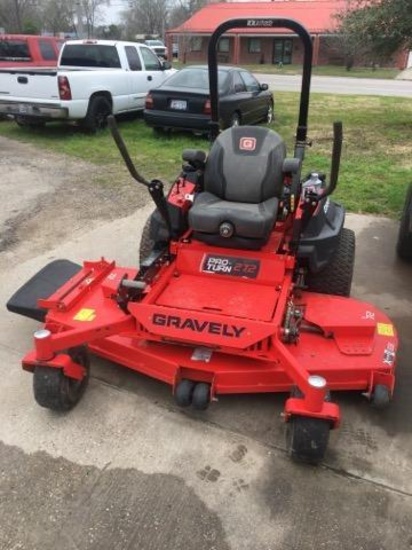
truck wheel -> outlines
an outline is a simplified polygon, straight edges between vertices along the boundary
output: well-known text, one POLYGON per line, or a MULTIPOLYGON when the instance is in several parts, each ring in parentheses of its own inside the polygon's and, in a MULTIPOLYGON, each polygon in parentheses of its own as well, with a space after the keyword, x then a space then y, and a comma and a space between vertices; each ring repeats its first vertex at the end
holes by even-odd
POLYGON ((105 97, 101 96, 95 96, 90 99, 89 105, 88 109, 87 114, 82 123, 83 128, 90 133, 95 133, 99 130, 106 128, 107 124, 107 118, 111 113, 112 111, 110 103, 105 97))
POLYGON ((397 247, 397 253, 400 258, 408 261, 412 260, 412 221, 411 217, 412 209, 412 183, 408 189, 405 201, 404 208, 401 219, 400 224, 398 236, 397 247))
POLYGON ((340 237, 338 246, 330 262, 323 270, 318 273, 308 273, 306 280, 306 284, 309 291, 348 297, 350 293, 353 275, 355 254, 355 235, 353 231, 343 227, 340 237))

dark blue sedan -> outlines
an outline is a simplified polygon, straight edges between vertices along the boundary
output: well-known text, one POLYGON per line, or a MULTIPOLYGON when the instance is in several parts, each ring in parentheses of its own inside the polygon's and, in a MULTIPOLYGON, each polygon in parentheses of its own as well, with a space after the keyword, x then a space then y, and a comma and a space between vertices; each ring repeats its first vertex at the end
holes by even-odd
MULTIPOLYGON (((164 130, 176 129, 204 133, 208 132, 211 111, 210 104, 208 71, 207 66, 190 66, 177 72, 170 77, 159 87, 151 90, 147 95, 144 113, 144 119, 146 123, 155 129, 164 130)), ((219 113, 220 125, 222 129, 243 124, 253 124, 261 122, 269 123, 273 120, 274 102, 272 94, 269 90, 267 84, 260 84, 250 72, 239 67, 225 66, 218 69, 219 99, 219 113)))

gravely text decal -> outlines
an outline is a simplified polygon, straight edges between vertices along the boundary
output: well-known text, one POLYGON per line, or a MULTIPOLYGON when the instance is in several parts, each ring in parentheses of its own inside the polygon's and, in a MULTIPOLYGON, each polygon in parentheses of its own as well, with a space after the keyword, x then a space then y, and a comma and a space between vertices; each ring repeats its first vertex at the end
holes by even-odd
POLYGON ((190 330, 199 333, 208 333, 233 338, 239 338, 246 329, 246 327, 242 327, 230 324, 225 324, 216 322, 202 321, 190 317, 182 318, 177 316, 160 314, 153 314, 152 319, 153 324, 160 326, 173 327, 182 330, 190 330))

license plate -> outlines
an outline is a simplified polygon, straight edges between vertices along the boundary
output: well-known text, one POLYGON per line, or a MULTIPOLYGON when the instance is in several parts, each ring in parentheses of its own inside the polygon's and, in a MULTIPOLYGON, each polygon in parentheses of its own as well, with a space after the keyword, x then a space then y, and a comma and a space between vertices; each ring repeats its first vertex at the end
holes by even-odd
POLYGON ((19 104, 18 107, 18 112, 21 114, 27 114, 31 112, 31 106, 23 104, 19 104))
POLYGON ((186 110, 187 108, 187 101, 183 100, 171 100, 170 105, 170 106, 172 109, 181 110, 186 110))

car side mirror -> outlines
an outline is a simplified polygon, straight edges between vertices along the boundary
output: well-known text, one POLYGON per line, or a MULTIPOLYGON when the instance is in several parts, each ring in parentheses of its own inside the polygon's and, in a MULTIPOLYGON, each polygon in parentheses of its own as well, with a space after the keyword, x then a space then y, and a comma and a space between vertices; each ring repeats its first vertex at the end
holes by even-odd
POLYGON ((261 91, 265 91, 269 89, 269 88, 268 84, 264 83, 262 84, 260 84, 260 89, 261 91))
POLYGON ((162 64, 162 70, 168 70, 172 68, 172 66, 171 62, 167 61, 163 61, 162 64))

